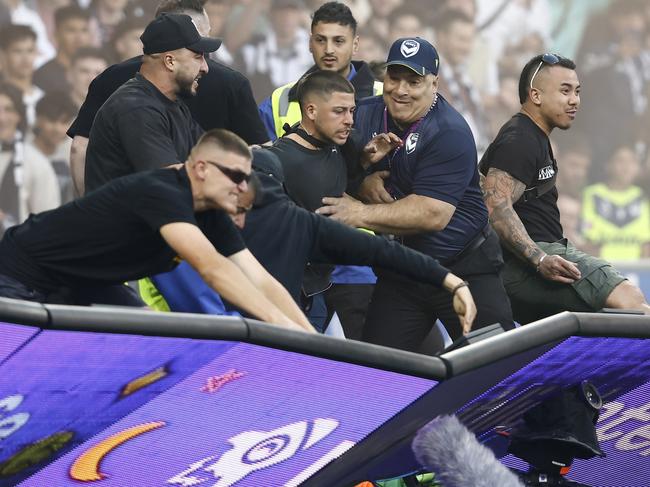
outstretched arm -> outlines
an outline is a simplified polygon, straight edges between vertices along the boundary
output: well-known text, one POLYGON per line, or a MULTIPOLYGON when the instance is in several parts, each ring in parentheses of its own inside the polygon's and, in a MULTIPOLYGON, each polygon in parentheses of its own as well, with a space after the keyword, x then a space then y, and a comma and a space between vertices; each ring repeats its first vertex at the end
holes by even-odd
MULTIPOLYGON (((164 225, 160 228, 161 235, 170 246, 199 273, 203 280, 229 302, 263 321, 280 325, 290 329, 304 331, 313 331, 306 318, 298 308, 297 314, 293 308, 287 306, 281 292, 268 282, 262 285, 262 291, 247 277, 246 272, 251 273, 251 263, 245 263, 246 258, 226 258, 218 252, 197 226, 188 223, 178 222, 164 225), (243 261, 244 270, 238 266, 243 261), (283 309, 287 309, 291 317, 286 314, 283 309)), ((297 308, 286 291, 284 291, 293 304, 297 308)))
POLYGON ((306 331, 315 332, 314 329, 289 293, 257 260, 249 250, 245 249, 229 257, 229 259, 237 265, 252 284, 270 301, 282 312, 293 321, 303 327, 306 331))
POLYGON ((557 255, 548 255, 543 252, 530 237, 513 207, 513 203, 522 196, 526 185, 512 176, 508 172, 495 168, 490 168, 486 176, 481 181, 483 196, 489 213, 490 221, 501 241, 518 257, 537 269, 540 274, 546 279, 564 283, 570 283, 580 278, 580 272, 574 264, 557 255))
POLYGON ((317 240, 310 257, 313 262, 324 262, 353 265, 371 265, 396 272, 415 280, 442 288, 453 294, 453 307, 460 320, 464 333, 469 332, 476 314, 476 307, 469 290, 460 278, 452 273, 431 257, 393 241, 371 235, 366 232, 348 227, 333 220, 312 214, 314 222, 318 229, 317 240))

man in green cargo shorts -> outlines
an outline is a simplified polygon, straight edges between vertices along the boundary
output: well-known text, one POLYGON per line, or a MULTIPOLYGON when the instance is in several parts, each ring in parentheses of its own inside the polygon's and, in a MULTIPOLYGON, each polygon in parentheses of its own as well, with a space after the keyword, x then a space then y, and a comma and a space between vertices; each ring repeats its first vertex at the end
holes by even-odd
POLYGON ((564 237, 557 205, 558 192, 555 184, 558 168, 548 137, 554 128, 569 129, 576 115, 580 104, 580 87, 573 60, 549 53, 533 57, 523 68, 519 83, 519 96, 522 107, 501 129, 486 151, 480 163, 483 195, 490 215, 490 222, 500 238, 504 253, 505 266, 502 273, 503 282, 510 299, 515 320, 524 324, 564 311, 597 311, 603 308, 636 309, 650 315, 650 309, 640 289, 628 281, 606 261, 593 257, 577 249, 564 237))

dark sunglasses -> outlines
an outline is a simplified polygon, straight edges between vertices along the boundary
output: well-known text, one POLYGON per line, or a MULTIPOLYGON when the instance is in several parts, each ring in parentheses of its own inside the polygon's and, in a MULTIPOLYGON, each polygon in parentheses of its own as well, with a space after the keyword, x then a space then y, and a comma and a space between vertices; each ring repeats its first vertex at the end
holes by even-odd
POLYGON ((550 53, 546 53, 542 55, 541 60, 533 74, 530 80, 530 89, 533 89, 533 81, 540 70, 543 64, 547 64, 550 66, 560 63, 560 57, 554 54, 550 53))
POLYGON ((226 167, 219 163, 214 161, 208 160, 203 160, 203 161, 216 167, 235 184, 240 184, 244 181, 248 183, 251 178, 251 173, 248 174, 240 170, 237 170, 226 167))

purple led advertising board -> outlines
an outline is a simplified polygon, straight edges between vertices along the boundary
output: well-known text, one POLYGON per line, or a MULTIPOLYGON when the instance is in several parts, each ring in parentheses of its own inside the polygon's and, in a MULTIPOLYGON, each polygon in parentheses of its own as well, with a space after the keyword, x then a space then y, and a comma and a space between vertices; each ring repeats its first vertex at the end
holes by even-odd
MULTIPOLYGON (((527 410, 560 389, 588 380, 596 386, 603 399, 604 405, 596 428, 601 448, 606 454, 605 458, 596 457, 588 460, 576 460, 566 478, 595 487, 648 487, 650 483, 650 343, 648 339, 570 337, 460 409, 457 413, 462 422, 474 432, 481 441, 494 447, 504 441, 493 432, 496 425, 511 428, 521 425, 521 416, 527 410)), ((528 468, 526 463, 510 454, 501 459, 507 465, 524 471, 528 468)))
POLYGON ((0 367, 0 485, 49 486, 204 486, 208 487, 298 485, 351 447, 435 385, 435 381, 238 342, 53 331, 11 326, 0 329, 4 333, 16 332, 20 343, 5 358, 0 367))

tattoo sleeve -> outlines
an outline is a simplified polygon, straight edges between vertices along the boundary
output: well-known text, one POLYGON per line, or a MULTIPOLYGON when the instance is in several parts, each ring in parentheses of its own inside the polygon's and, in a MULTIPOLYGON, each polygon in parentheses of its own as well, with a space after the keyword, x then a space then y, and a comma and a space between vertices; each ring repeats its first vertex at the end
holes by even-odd
POLYGON ((513 208, 513 203, 521 197, 525 189, 525 184, 513 177, 507 172, 494 168, 490 168, 486 176, 480 180, 484 199, 489 213, 490 222, 501 240, 516 256, 536 267, 543 253, 530 237, 519 217, 513 208))

